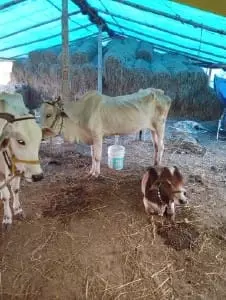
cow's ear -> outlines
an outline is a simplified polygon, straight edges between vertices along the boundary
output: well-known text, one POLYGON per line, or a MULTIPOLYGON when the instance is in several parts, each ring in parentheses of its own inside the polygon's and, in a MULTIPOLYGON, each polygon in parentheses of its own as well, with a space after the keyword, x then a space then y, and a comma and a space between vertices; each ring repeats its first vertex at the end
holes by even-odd
POLYGON ((46 138, 50 137, 54 135, 54 132, 49 128, 42 128, 42 137, 43 139, 46 138))
POLYGON ((10 136, 11 138, 13 134, 12 131, 12 124, 8 123, 7 124, 4 128, 3 127, 2 134, 0 137, 0 150, 5 149, 8 145, 10 140, 10 136))
POLYGON ((183 177, 181 173, 177 167, 178 166, 174 166, 174 171, 173 175, 174 179, 178 182, 183 182, 183 177))
POLYGON ((8 147, 10 139, 9 138, 5 138, 1 140, 0 143, 0 150, 3 150, 8 147))

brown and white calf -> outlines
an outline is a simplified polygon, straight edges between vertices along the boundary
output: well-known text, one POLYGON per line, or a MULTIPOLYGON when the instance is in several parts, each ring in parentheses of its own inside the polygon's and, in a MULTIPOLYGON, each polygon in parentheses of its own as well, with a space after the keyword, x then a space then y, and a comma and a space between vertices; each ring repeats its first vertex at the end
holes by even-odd
POLYGON ((165 212, 169 215, 171 215, 173 220, 175 217, 175 205, 186 204, 188 201, 186 195, 186 191, 184 187, 184 182, 182 174, 176 166, 172 167, 160 167, 156 166, 154 167, 149 167, 143 176, 141 186, 141 190, 143 194, 143 201, 146 213, 149 214, 157 214, 163 216, 165 212))
POLYGON ((65 140, 72 142, 76 141, 85 143, 91 145, 92 161, 91 175, 96 176, 100 175, 100 162, 102 154, 102 144, 104 136, 119 135, 124 135, 137 132, 142 129, 150 128, 152 134, 155 152, 154 159, 154 164, 160 164, 162 158, 164 147, 164 139, 166 119, 171 105, 171 100, 162 90, 151 88, 141 89, 137 92, 129 95, 114 97, 110 97, 106 95, 100 94, 96 91, 91 91, 87 93, 76 102, 63 103, 60 101, 42 104, 41 122, 44 136, 63 134, 65 140))

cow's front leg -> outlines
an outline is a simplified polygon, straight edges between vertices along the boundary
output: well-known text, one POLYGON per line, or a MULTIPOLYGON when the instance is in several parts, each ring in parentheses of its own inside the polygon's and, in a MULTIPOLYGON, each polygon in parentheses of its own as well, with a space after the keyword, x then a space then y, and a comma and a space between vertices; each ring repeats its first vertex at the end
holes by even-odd
POLYGON ((24 217, 23 209, 22 208, 20 204, 19 197, 20 179, 21 181, 20 177, 16 176, 11 182, 11 184, 10 184, 13 197, 13 209, 14 215, 15 215, 19 216, 24 217))
POLYGON ((167 206, 167 215, 169 215, 172 221, 175 221, 175 204, 176 203, 172 202, 167 206))
POLYGON ((1 191, 1 198, 3 202, 4 210, 3 220, 2 222, 3 230, 8 230, 10 227, 12 223, 12 214, 9 202, 10 198, 10 193, 8 188, 7 187, 3 187, 1 191))
POLYGON ((94 172, 95 174, 96 163, 94 153, 94 147, 95 146, 91 145, 91 150, 92 164, 91 171, 90 169, 89 175, 93 175, 94 172))
POLYGON ((93 152, 94 154, 94 170, 92 174, 93 176, 98 177, 100 173, 100 163, 102 155, 102 137, 96 137, 98 138, 94 138, 93 152))

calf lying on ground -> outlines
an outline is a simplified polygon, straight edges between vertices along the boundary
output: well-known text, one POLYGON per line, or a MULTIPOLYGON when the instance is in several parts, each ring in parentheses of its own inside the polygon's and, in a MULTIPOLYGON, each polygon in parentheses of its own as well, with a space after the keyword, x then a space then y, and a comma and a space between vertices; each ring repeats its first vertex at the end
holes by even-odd
POLYGON ((158 215, 163 216, 165 212, 169 215, 174 219, 175 215, 175 205, 180 204, 187 204, 186 192, 182 175, 176 166, 168 168, 169 167, 149 167, 143 176, 142 181, 141 188, 143 195, 143 201, 146 213, 149 214, 157 213, 158 215))
POLYGON ((163 93, 164 91, 152 88, 138 90, 138 93, 116 97, 111 97, 100 94, 96 91, 92 91, 85 94, 79 101, 66 103, 64 105, 61 101, 51 102, 47 102, 42 105, 41 122, 44 136, 63 134, 65 139, 71 142, 78 141, 91 145, 92 163, 90 174, 96 176, 100 175, 100 162, 102 154, 102 147, 103 137, 108 136, 134 133, 145 128, 150 128, 152 134, 155 152, 154 159, 154 165, 160 164, 162 158, 164 147, 164 137, 166 120, 171 104, 171 99, 163 93))

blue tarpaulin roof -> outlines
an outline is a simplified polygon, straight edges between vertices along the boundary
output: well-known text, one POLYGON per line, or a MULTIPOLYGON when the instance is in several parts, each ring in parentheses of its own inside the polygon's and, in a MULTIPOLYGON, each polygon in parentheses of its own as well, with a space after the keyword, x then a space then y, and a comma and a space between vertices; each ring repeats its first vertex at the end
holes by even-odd
MULTIPOLYGON (((69 0, 69 38, 70 42, 80 39, 87 38, 98 34, 98 27, 95 23, 95 19, 88 16, 93 13, 92 8, 106 25, 104 29, 108 28, 104 34, 106 38, 110 32, 123 36, 128 36, 147 41, 152 43, 158 49, 175 51, 189 56, 205 62, 226 64, 226 17, 174 2, 170 0, 156 0, 154 1, 146 0, 69 0), (88 14, 81 13, 81 4, 86 6, 88 14)), ((0 58, 13 58, 25 55, 34 50, 50 47, 61 44, 61 0, 28 0, 18 1, 0 0, 0 58), (10 5, 13 1, 15 5, 10 5)))

